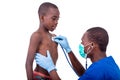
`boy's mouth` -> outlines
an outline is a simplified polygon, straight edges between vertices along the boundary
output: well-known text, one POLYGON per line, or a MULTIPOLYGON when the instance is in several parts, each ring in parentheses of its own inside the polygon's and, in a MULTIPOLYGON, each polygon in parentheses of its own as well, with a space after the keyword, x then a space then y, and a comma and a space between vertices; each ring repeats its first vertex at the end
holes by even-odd
POLYGON ((54 26, 52 27, 53 31, 56 27, 54 26))

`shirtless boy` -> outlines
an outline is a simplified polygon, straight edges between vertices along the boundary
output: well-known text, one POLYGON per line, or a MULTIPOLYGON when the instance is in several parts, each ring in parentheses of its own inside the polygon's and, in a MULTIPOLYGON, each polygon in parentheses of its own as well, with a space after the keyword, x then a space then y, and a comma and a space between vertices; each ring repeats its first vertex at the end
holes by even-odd
POLYGON ((54 31, 58 23, 59 15, 60 14, 59 11, 58 7, 54 4, 47 2, 44 3, 42 3, 39 8, 38 13, 39 15, 40 25, 38 29, 39 30, 37 30, 31 35, 30 42, 29 46, 28 51, 26 62, 26 66, 27 80, 50 80, 50 76, 48 72, 48 71, 37 65, 36 66, 35 70, 33 72, 33 64, 34 58, 36 53, 43 54, 41 55, 47 56, 46 52, 47 52, 48 49, 49 51, 51 54, 50 54, 53 60, 53 61, 55 65, 58 58, 57 43, 53 42, 51 38, 56 35, 54 34, 52 34, 48 31, 54 31))

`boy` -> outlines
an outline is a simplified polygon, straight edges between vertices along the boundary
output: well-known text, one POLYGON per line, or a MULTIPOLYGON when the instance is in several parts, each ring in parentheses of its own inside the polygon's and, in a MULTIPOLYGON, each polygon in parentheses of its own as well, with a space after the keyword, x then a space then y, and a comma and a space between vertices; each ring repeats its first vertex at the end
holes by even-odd
POLYGON ((46 71, 48 70, 46 70, 41 67, 37 65, 36 66, 35 70, 33 72, 33 63, 36 52, 37 53, 41 54, 45 56, 47 55, 46 53, 48 49, 49 51, 51 54, 50 54, 53 60, 53 61, 55 65, 58 57, 57 47, 57 43, 56 43, 52 41, 52 37, 56 35, 54 34, 52 34, 48 31, 54 31, 54 30, 56 27, 58 23, 59 15, 60 14, 57 6, 54 4, 47 2, 44 3, 40 5, 42 6, 40 6, 38 11, 40 23, 40 25, 37 31, 34 32, 31 36, 30 42, 28 50, 28 53, 26 61, 26 65, 27 79, 30 80, 50 80, 50 76, 48 72, 46 71))

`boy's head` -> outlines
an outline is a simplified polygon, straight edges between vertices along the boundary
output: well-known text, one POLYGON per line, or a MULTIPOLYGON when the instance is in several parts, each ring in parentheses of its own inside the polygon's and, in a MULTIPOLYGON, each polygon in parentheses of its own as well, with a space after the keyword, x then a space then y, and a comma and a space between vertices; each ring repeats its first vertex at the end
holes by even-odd
POLYGON ((58 7, 54 4, 49 2, 45 2, 41 4, 38 10, 39 17, 40 16, 45 16, 46 14, 47 12, 48 14, 49 8, 54 8, 58 9, 58 7))
POLYGON ((55 4, 49 2, 45 2, 41 4, 38 11, 39 19, 40 19, 40 23, 45 29, 49 31, 49 30, 52 31, 55 29, 58 23, 59 15, 60 14, 58 8, 55 4))

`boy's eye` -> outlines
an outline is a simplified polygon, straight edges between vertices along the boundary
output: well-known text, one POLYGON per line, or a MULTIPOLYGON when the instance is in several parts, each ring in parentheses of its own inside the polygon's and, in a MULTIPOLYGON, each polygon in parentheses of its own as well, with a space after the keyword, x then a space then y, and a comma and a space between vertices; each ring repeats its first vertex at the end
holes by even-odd
POLYGON ((56 17, 52 17, 52 20, 58 20, 58 18, 56 17))
POLYGON ((56 20, 56 18, 52 18, 52 20, 56 20))
POLYGON ((51 19, 54 21, 59 19, 55 17, 51 19))

